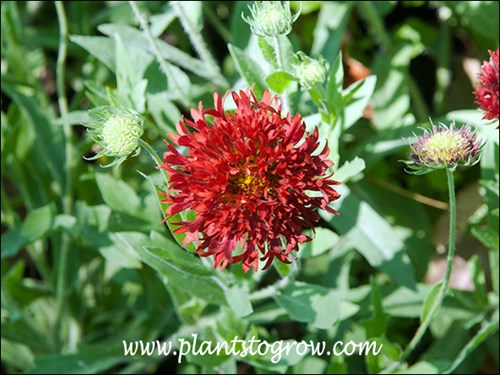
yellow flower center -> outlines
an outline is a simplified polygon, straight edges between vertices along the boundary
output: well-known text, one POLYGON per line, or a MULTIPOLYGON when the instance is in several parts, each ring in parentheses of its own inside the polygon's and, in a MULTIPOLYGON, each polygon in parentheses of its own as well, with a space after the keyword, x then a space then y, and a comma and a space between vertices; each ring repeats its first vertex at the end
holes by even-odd
POLYGON ((426 160, 430 160, 434 163, 448 164, 458 160, 465 159, 468 151, 467 149, 468 141, 466 137, 460 133, 448 131, 436 133, 430 137, 422 148, 421 157, 426 160))

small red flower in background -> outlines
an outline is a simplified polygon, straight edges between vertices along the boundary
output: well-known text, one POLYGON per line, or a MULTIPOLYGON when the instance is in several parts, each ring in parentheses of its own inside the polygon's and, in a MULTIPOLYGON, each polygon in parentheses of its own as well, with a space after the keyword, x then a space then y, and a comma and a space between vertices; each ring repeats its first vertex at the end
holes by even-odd
POLYGON ((480 82, 475 92, 476 102, 485 112, 483 119, 493 120, 499 118, 499 48, 495 51, 489 51, 490 57, 489 61, 484 61, 481 67, 481 71, 479 77, 480 82))
POLYGON ((183 118, 177 125, 178 135, 168 135, 175 145, 187 147, 185 154, 181 154, 173 145, 167 144, 169 151, 165 152, 163 168, 170 174, 170 185, 164 202, 170 204, 166 212, 170 217, 184 210, 192 210, 197 214, 194 220, 180 222, 176 233, 187 233, 185 244, 193 240, 199 242, 198 253, 202 256, 215 256, 215 268, 241 261, 245 272, 252 267, 257 270, 259 257, 266 262, 264 269, 270 266, 274 257, 285 263, 290 263, 289 252, 298 250, 298 245, 312 239, 302 233, 304 228, 312 228, 319 217, 314 208, 321 208, 335 214, 338 213, 327 205, 340 197, 332 186, 340 183, 331 179, 326 170, 334 164, 328 159, 329 149, 327 144, 321 152, 315 152, 319 146, 317 128, 312 135, 306 132, 304 123, 300 115, 281 117, 281 104, 276 97, 272 98, 267 90, 259 103, 251 90, 231 93, 237 108, 234 114, 224 111, 222 98, 217 92, 214 96, 215 109, 204 109, 200 102, 198 110, 190 110, 193 121, 183 118), (214 117, 210 123, 206 120, 206 115, 214 117))

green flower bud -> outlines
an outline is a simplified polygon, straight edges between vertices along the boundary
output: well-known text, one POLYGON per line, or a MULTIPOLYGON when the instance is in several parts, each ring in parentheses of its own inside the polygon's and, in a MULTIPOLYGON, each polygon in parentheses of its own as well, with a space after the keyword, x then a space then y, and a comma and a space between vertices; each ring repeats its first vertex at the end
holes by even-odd
POLYGON ((289 34, 292 29, 292 25, 296 20, 301 12, 299 11, 293 15, 290 9, 290 3, 287 1, 255 1, 252 7, 249 7, 251 14, 250 18, 242 15, 243 20, 249 24, 253 33, 262 37, 266 36, 285 35, 289 34))
POLYGON ((139 140, 143 133, 143 121, 137 114, 125 109, 116 107, 105 106, 91 110, 91 114, 97 117, 97 121, 88 125, 89 131, 92 135, 94 140, 100 147, 100 151, 93 157, 89 160, 97 159, 103 156, 117 158, 107 166, 111 166, 119 164, 125 160, 129 155, 135 152, 134 157, 140 151, 139 144, 139 140))
POLYGON ((323 83, 326 79, 329 68, 329 64, 323 59, 314 59, 306 55, 302 52, 297 52, 297 58, 298 60, 295 66, 295 74, 298 79, 300 84, 303 89, 307 90, 315 86, 323 83))

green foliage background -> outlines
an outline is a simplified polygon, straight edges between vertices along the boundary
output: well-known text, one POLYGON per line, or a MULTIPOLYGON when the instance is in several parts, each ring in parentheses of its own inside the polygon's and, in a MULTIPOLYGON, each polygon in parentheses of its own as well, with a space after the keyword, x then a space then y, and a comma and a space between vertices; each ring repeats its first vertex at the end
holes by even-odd
POLYGON ((459 215, 458 257, 453 287, 426 336, 400 373, 498 373, 498 130, 482 120, 472 94, 478 66, 498 44, 499 18, 498 1, 306 2, 289 38, 278 40, 286 58, 284 69, 293 74, 291 51, 323 55, 331 67, 320 111, 312 93, 303 93, 290 75, 276 72, 270 47, 253 35, 241 16, 252 2, 140 2, 136 4, 149 23, 151 35, 140 29, 128 2, 63 2, 69 36, 65 66, 56 64, 61 52, 59 20, 53 3, 3 1, 1 5, 1 147, 2 371, 8 373, 152 373, 174 368, 179 373, 378 373, 397 359, 415 331, 435 278, 425 277, 430 269, 439 269, 439 256, 447 242, 447 193, 445 172, 413 177, 404 173, 400 159, 407 157, 408 139, 432 121, 472 123, 486 143, 481 164, 456 172, 459 215), (145 139, 160 156, 165 150, 165 133, 175 132, 175 123, 201 100, 210 107, 213 93, 251 86, 259 96, 266 88, 289 94, 291 111, 302 113, 308 127, 319 126, 321 136, 330 142, 342 199, 333 206, 342 214, 336 218, 323 213, 313 242, 303 245, 293 266, 274 264, 269 271, 244 274, 237 264, 222 272, 212 270, 212 263, 184 251, 163 224, 157 193, 163 182, 147 152, 129 159, 117 169, 102 169, 110 160, 86 161, 81 157, 94 155, 93 143, 81 124, 89 121, 88 108, 107 103, 108 92, 145 118, 145 139), (199 333, 200 340, 229 341, 235 336, 268 340, 361 341, 372 338, 385 346, 377 357, 288 356, 275 365, 266 357, 190 356, 179 366, 175 357, 124 357, 122 340, 173 340, 199 333), (354 66, 344 61, 348 55, 368 67, 370 76, 354 83, 354 66), (61 117, 61 98, 68 98, 68 116, 61 117), (61 261, 68 265, 61 273, 61 261))

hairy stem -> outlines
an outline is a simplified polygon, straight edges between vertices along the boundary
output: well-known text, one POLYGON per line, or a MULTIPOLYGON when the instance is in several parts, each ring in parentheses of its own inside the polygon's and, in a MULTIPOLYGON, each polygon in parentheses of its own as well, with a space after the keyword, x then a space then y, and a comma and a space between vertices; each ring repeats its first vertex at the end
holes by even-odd
POLYGON ((135 1, 129 1, 129 4, 143 31, 150 45, 152 51, 164 74, 167 76, 169 83, 173 85, 178 94, 182 104, 189 108, 190 102, 189 98, 185 95, 185 89, 177 80, 170 66, 163 57, 154 38, 153 37, 147 20, 141 13, 137 6, 135 1))
POLYGON ((193 46, 200 57, 205 64, 208 70, 210 70, 212 76, 215 82, 220 86, 227 88, 229 85, 227 81, 222 75, 218 65, 209 51, 200 31, 195 29, 194 25, 191 24, 180 1, 175 1, 171 3, 179 19, 193 46))
POLYGON ((456 201, 453 171, 447 169, 447 177, 449 193, 450 220, 449 225, 449 243, 447 259, 446 271, 436 298, 424 320, 419 327, 417 331, 407 347, 402 354, 400 360, 392 364, 382 371, 382 373, 390 373, 398 369, 403 362, 413 351, 417 346, 426 332, 434 317, 441 306, 448 288, 451 275, 455 249, 456 221, 456 201))
MULTIPOLYGON (((272 38, 274 51, 276 56, 276 60, 278 68, 278 70, 283 71, 285 71, 285 65, 283 59, 281 48, 278 35, 274 35, 272 38)), ((286 95, 286 90, 281 94, 282 108, 282 112, 287 113, 290 111, 287 94, 286 95)))
MULTIPOLYGON (((66 96, 65 79, 65 67, 67 52, 68 31, 66 15, 64 9, 63 2, 56 0, 55 5, 59 27, 59 42, 56 72, 58 103, 60 114, 63 121, 63 129, 65 140, 65 179, 63 201, 63 212, 69 215, 72 211, 73 198, 72 193, 72 182, 73 154, 71 126, 67 119, 68 113, 68 108, 66 96)), ((66 279, 67 274, 68 256, 70 241, 70 237, 68 233, 64 232, 62 238, 61 249, 59 255, 57 270, 56 295, 55 322, 54 328, 55 342, 61 344, 61 329, 64 312, 67 280, 66 279)))

